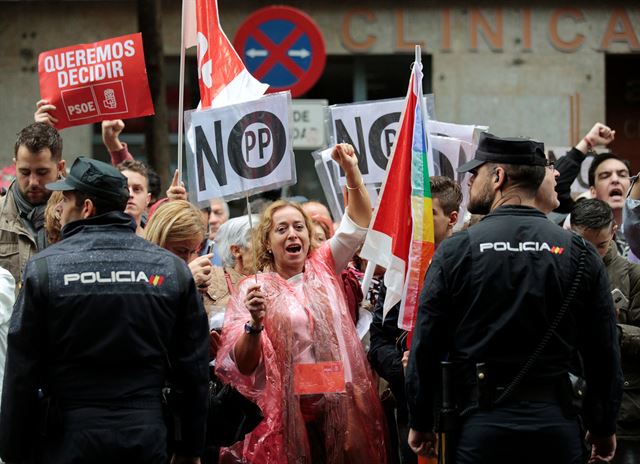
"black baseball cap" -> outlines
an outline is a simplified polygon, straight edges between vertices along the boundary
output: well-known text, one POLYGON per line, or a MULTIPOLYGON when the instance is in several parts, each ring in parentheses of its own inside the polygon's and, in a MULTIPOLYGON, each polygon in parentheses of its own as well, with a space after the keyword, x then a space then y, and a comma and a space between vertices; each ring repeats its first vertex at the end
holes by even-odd
POLYGON ((481 133, 474 159, 471 160, 457 168, 457 172, 464 173, 475 169, 487 162, 493 162, 503 164, 534 165, 543 166, 547 165, 547 161, 544 151, 544 143, 522 138, 501 138, 489 133, 481 133))
POLYGON ((81 156, 74 161, 67 177, 53 183, 46 184, 46 188, 51 191, 78 191, 95 196, 99 198, 116 202, 126 201, 129 196, 127 178, 123 175, 114 167, 109 164, 93 159, 81 156))

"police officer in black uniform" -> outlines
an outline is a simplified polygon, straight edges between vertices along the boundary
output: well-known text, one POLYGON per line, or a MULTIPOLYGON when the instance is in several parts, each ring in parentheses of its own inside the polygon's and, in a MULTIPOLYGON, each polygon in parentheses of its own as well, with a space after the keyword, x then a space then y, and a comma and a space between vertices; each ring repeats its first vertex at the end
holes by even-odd
POLYGON ((615 428, 622 387, 616 320, 605 268, 594 248, 575 234, 559 228, 533 207, 535 194, 547 170, 543 144, 523 139, 503 139, 483 133, 474 159, 459 168, 460 172, 471 172, 469 212, 487 215, 480 223, 445 240, 436 252, 425 278, 406 378, 410 420, 409 445, 419 454, 431 454, 435 449, 434 423, 451 425, 451 416, 438 415, 440 399, 445 394, 449 409, 458 406, 453 417, 459 419, 454 462, 459 463, 584 463, 583 436, 577 414, 578 400, 584 396, 582 416, 591 448, 591 460, 610 459, 615 451, 615 428), (454 388, 442 393, 440 383, 443 360, 450 362, 446 378, 452 375, 454 388), (576 372, 581 363, 587 386, 586 395, 578 379, 567 376, 570 371, 576 372))
POLYGON ((64 199, 58 208, 63 226, 61 241, 35 256, 27 265, 24 282, 11 319, 8 340, 8 351, 0 418, 0 454, 6 462, 72 463, 167 463, 166 432, 161 409, 161 391, 169 374, 175 387, 184 392, 180 411, 182 441, 176 445, 176 462, 198 462, 203 449, 208 381, 208 326, 204 310, 188 268, 181 259, 135 235, 136 225, 132 218, 123 212, 129 197, 126 178, 111 165, 80 156, 73 164, 68 178, 48 185, 48 190, 63 190, 64 199))

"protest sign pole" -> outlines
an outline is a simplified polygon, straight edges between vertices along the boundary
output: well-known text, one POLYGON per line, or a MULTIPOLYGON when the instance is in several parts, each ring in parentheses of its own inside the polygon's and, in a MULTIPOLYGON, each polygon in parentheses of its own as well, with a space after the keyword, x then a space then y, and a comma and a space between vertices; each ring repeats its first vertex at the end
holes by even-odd
MULTIPOLYGON (((245 195, 247 207, 247 211, 251 233, 253 234, 253 221, 251 207, 249 198, 249 194, 245 195)), ((254 264, 254 266, 257 266, 257 262, 256 247, 252 245, 254 264)), ((255 279, 256 283, 258 283, 257 273, 257 269, 256 268, 255 279)))
POLYGON ((185 30, 185 5, 188 0, 182 0, 182 7, 181 32, 180 56, 179 79, 179 97, 178 120, 178 151, 177 158, 178 180, 178 185, 181 185, 182 179, 182 167, 183 145, 183 132, 184 96, 184 86, 185 64, 185 42, 184 38, 185 30))

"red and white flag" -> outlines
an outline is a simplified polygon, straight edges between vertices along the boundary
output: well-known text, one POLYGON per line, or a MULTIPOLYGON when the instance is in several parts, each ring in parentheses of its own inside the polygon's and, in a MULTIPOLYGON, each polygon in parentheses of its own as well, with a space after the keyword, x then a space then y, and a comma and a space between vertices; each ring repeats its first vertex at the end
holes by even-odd
POLYGON ((218 13, 217 0, 184 0, 184 31, 183 42, 186 49, 198 45, 198 70, 201 104, 201 109, 212 107, 219 107, 257 99, 261 97, 268 90, 268 85, 260 82, 250 74, 221 27, 218 13))

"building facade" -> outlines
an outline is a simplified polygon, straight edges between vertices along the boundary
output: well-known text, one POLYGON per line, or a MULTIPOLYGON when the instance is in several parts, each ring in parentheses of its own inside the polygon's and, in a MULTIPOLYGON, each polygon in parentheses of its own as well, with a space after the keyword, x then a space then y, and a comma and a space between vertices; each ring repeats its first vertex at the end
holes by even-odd
MULTIPOLYGON (((617 132, 613 149, 632 160, 636 172, 640 167, 640 8, 631 2, 615 5, 585 2, 559 7, 552 3, 506 2, 446 2, 424 1, 394 2, 320 1, 303 0, 281 2, 300 9, 313 18, 324 36, 327 55, 325 70, 318 82, 302 98, 326 100, 331 104, 405 96, 415 43, 422 46, 425 69, 424 90, 435 94, 435 117, 442 121, 487 125, 498 135, 532 137, 554 147, 571 147, 597 120, 611 125, 617 132)), ((69 45, 96 41, 137 31, 137 7, 135 1, 0 1, 0 138, 3 142, 0 161, 3 167, 11 162, 16 131, 31 121, 39 95, 37 61, 39 52, 69 45)), ((181 1, 176 0, 163 2, 163 36, 167 65, 167 88, 172 121, 177 120, 177 102, 181 1)), ((69 160, 82 153, 104 157, 99 141, 99 128, 83 126, 64 130, 65 155, 69 160)), ((269 2, 218 0, 222 26, 231 40, 246 17, 257 9, 269 6, 269 2)), ((198 102, 195 53, 190 51, 186 104, 198 102)), ((126 135, 134 148, 143 150, 137 123, 132 120, 126 135)))

